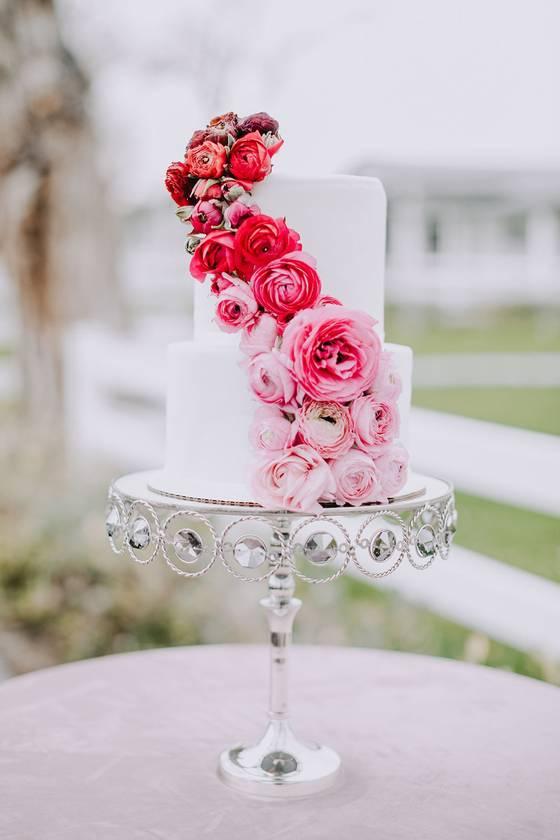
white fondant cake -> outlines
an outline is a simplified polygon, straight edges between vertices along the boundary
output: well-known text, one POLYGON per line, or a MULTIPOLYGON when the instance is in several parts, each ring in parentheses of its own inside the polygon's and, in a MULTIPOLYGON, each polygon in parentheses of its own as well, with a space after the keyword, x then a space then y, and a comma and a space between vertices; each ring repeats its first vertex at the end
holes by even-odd
MULTIPOLYGON (((249 485, 250 465, 252 457, 248 434, 255 407, 247 385, 247 375, 240 365, 239 334, 223 334, 213 322, 215 302, 207 286, 195 282, 194 340, 170 345, 168 359, 166 460, 164 469, 157 479, 157 489, 192 497, 238 501, 252 501, 249 485)), ((386 203, 383 187, 378 180, 353 176, 303 177, 284 177, 273 174, 264 183, 255 185, 253 198, 264 213, 286 218, 288 224, 300 233, 305 250, 316 257, 324 293, 340 299, 348 307, 364 310, 377 319, 377 331, 383 339, 384 268, 386 203), (333 207, 337 225, 333 231, 333 207)), ((401 441, 407 446, 411 391, 412 350, 401 345, 385 345, 393 354, 402 383, 402 392, 398 403, 401 421, 401 441)))

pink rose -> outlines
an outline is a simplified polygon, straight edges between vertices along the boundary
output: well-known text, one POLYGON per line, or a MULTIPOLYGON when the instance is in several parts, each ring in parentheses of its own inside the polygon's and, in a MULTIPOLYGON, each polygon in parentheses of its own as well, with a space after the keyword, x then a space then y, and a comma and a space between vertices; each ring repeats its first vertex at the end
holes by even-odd
POLYGON ((226 332, 236 332, 246 326, 253 321, 258 310, 252 291, 244 282, 236 281, 219 293, 216 309, 216 322, 221 329, 226 332))
POLYGON ((193 229, 197 233, 208 233, 214 228, 218 227, 222 222, 222 214, 220 208, 214 202, 206 200, 201 200, 195 206, 191 215, 190 219, 193 229))
POLYGON ((336 402, 320 402, 312 400, 306 400, 298 413, 298 420, 299 434, 303 441, 312 447, 325 459, 331 459, 339 457, 350 449, 354 440, 351 417, 347 408, 336 402))
POLYGON ((395 444, 387 450, 379 457, 375 461, 376 466, 380 475, 384 495, 388 497, 394 497, 402 490, 406 483, 408 475, 408 469, 409 457, 405 448, 399 444, 395 444))
POLYGON ((360 505, 369 503, 386 502, 386 495, 381 483, 381 477, 376 464, 371 456, 362 451, 356 449, 352 449, 330 464, 336 483, 336 500, 338 504, 360 505))
POLYGON ((213 275, 211 279, 210 288, 211 293, 217 296, 223 291, 228 288, 232 285, 232 277, 227 274, 219 274, 217 275, 213 275))
MULTIPOLYGON (((282 352, 287 355, 292 364, 294 376, 306 393, 314 399, 347 402, 362 394, 373 382, 377 373, 382 344, 374 330, 375 320, 364 312, 350 310, 342 306, 328 305, 320 308, 299 312, 287 326, 283 338, 282 352)), ((255 293, 257 301, 260 297, 255 293)))
POLYGON ((236 229, 240 227, 244 221, 251 217, 255 217, 260 213, 260 209, 257 204, 248 204, 242 199, 238 199, 227 206, 224 213, 224 218, 228 229, 236 229))
POLYGON ((284 318, 295 313, 313 306, 319 297, 321 289, 321 282, 315 267, 316 263, 313 258, 302 252, 294 252, 285 255, 257 269, 250 279, 257 302, 267 311, 284 318))
POLYGON ((273 317, 265 313, 263 313, 254 324, 248 326, 244 331, 240 343, 240 350, 247 355, 251 357, 261 353, 265 353, 272 350, 275 346, 278 335, 276 321, 273 317))
POLYGON ((251 132, 235 141, 230 150, 229 163, 229 171, 233 177, 243 180, 248 180, 254 182, 263 180, 270 172, 272 167, 270 155, 261 135, 257 132, 251 132))
POLYGON ((308 513, 321 511, 319 499, 331 500, 335 489, 335 485, 329 465, 310 447, 303 445, 297 445, 255 466, 253 474, 252 484, 255 500, 265 507, 283 509, 308 513))
POLYGON ((197 246, 190 264, 190 272, 193 277, 200 282, 204 282, 208 273, 219 274, 229 272, 233 269, 234 257, 234 235, 227 231, 219 230, 210 232, 197 246))
POLYGON ((262 402, 272 404, 277 404, 281 406, 289 406, 295 394, 296 386, 292 376, 279 353, 271 351, 253 356, 248 364, 249 385, 254 395, 262 402))
POLYGON ((197 146, 189 148, 186 157, 186 162, 191 174, 200 178, 209 179, 219 178, 222 174, 227 160, 227 152, 225 147, 220 143, 216 143, 206 139, 204 142, 197 146))
POLYGON ((394 363, 393 354, 389 352, 384 351, 381 356, 378 372, 371 388, 372 393, 381 401, 390 402, 396 402, 401 394, 402 386, 402 382, 394 363))
POLYGON ((357 445, 365 451, 373 455, 379 454, 385 448, 399 435, 399 416, 396 404, 391 402, 379 401, 375 395, 366 395, 357 398, 351 403, 350 409, 355 431, 357 445))
POLYGON ((253 448, 259 450, 276 451, 283 450, 291 444, 292 436, 292 423, 280 409, 271 405, 262 405, 257 408, 255 412, 249 435, 250 441, 253 448))

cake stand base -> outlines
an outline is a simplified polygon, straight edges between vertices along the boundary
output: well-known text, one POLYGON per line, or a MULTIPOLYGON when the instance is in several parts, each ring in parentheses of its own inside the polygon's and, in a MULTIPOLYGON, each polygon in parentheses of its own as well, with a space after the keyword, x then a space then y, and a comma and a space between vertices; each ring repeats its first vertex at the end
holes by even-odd
POLYGON ((236 747, 225 751, 219 756, 218 773, 222 781, 230 787, 247 795, 262 798, 296 798, 309 796, 320 792, 332 786, 338 777, 341 763, 338 754, 328 747, 301 743, 294 735, 287 721, 273 721, 269 724, 261 741, 250 747, 236 747))

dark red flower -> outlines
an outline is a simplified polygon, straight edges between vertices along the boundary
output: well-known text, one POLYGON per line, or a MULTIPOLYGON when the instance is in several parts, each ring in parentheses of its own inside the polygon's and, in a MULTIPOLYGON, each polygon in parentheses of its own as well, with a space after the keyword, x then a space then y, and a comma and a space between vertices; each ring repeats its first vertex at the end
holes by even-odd
POLYGON ((167 168, 165 179, 165 185, 173 200, 180 206, 185 206, 189 204, 194 204, 196 200, 190 197, 197 179, 190 176, 188 166, 182 162, 174 162, 167 168))
POLYGON ((265 112, 257 112, 243 119, 238 128, 240 136, 248 133, 256 131, 262 134, 270 133, 274 134, 278 133, 279 125, 278 121, 265 112))

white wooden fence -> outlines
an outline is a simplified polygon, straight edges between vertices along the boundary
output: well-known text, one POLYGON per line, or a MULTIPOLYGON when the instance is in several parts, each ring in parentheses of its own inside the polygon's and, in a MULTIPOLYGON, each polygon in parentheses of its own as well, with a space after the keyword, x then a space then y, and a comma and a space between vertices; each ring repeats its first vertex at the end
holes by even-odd
MULTIPOLYGON (((109 456, 124 469, 149 468, 163 463, 164 432, 165 344, 117 337, 108 332, 85 325, 74 329, 67 339, 67 426, 71 443, 81 456, 109 456)), ((553 515, 559 515, 560 438, 414 408, 411 426, 413 466, 418 470, 449 478, 457 488, 473 495, 553 515)), ((517 648, 560 659, 560 585, 455 545, 449 559, 434 566, 429 574, 411 574, 403 567, 380 585, 400 592, 405 598, 517 648)))

